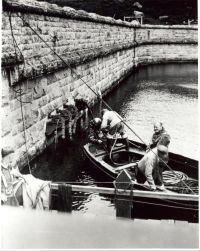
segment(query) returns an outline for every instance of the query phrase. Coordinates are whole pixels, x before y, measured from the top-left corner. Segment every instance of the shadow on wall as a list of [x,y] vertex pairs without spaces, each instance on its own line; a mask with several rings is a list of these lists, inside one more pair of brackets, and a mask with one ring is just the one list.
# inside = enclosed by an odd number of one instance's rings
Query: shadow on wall
[[134,0],[81,0],[38,0],[41,1],[45,1],[50,3],[54,3],[60,6],[68,6],[77,9],[81,9],[90,12],[96,13],[104,16],[108,16],[113,17],[117,19],[124,19],[124,16],[132,16],[134,11],[140,11],[144,12],[145,18],[143,22],[153,24],[183,24],[184,22],[188,23],[188,20],[197,20],[197,0],[170,0],[166,1],[162,0],[142,0],[138,1]]

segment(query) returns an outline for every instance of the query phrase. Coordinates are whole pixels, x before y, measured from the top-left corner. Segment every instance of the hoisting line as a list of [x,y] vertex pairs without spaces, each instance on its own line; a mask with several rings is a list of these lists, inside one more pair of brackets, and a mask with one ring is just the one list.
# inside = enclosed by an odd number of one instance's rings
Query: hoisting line
[[[13,89],[17,95],[18,93],[19,95],[19,101],[16,96],[16,99],[20,102],[21,118],[22,116],[23,129],[24,139],[26,151],[26,157],[29,170],[30,175],[32,173],[31,170],[29,158],[28,153],[27,141],[26,136],[26,129],[23,110],[23,105],[21,104],[26,103],[28,102],[23,102],[22,99],[22,89],[20,84],[19,90],[16,91]],[[13,32],[11,19],[11,15],[9,12],[9,19],[11,31],[11,35],[13,40],[13,44],[14,46],[16,59],[17,59],[17,55],[16,48],[17,47],[23,59],[24,62],[24,57],[15,39]],[[25,67],[25,63],[24,66],[24,67],[22,71],[23,72]],[[19,72],[19,69],[18,70]]]
[[[27,21],[25,21],[23,17],[17,13],[17,16],[23,21],[24,25],[30,28],[45,44],[64,64],[69,68],[70,68],[71,72],[75,74],[78,78],[79,79],[94,93],[97,97],[99,96],[79,75],[79,74],[76,73],[70,65],[70,64],[65,61],[56,51],[52,49],[44,39],[33,29]],[[118,117],[121,121],[122,122],[134,133],[136,137],[138,137],[142,143],[146,145],[146,144],[143,140],[128,124],[116,113]],[[161,162],[163,162],[166,166],[167,167],[177,176],[173,169],[164,161],[160,158]],[[194,195],[195,193],[183,180],[180,180]],[[102,99],[102,101],[105,106],[112,111],[113,111],[111,107]],[[155,152],[150,149],[154,154],[158,157],[158,156]]]

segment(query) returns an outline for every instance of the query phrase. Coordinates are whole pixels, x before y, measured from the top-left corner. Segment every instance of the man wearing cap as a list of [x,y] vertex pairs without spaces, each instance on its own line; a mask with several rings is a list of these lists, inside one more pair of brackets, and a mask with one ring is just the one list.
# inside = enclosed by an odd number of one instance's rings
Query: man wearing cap
[[110,111],[107,109],[103,109],[102,112],[102,120],[101,129],[103,132],[107,132],[107,136],[106,134],[107,140],[107,144],[108,150],[110,150],[112,146],[112,140],[119,136],[118,142],[119,141],[120,141],[125,144],[127,152],[128,150],[129,152],[129,143],[127,134],[125,132],[124,128],[124,124],[122,123],[122,119],[120,115],[116,112],[114,111]]
[[151,189],[155,191],[157,187],[160,190],[164,191],[165,189],[162,179],[162,170],[161,163],[164,161],[166,164],[168,161],[168,149],[166,146],[162,145],[159,144],[157,147],[151,150],[147,153],[144,156],[138,163],[138,164],[135,170],[136,178],[138,183],[144,183],[147,181]]
[[163,126],[163,123],[161,122],[157,122],[155,123],[154,124],[154,132],[152,136],[151,141],[147,147],[147,151],[150,151],[148,150],[152,149],[157,146],[157,144],[165,145],[167,147],[169,146],[170,140],[170,136],[167,132]]
[[101,135],[101,119],[99,118],[95,118],[91,120],[89,126],[89,138],[90,142],[95,143],[102,144]]

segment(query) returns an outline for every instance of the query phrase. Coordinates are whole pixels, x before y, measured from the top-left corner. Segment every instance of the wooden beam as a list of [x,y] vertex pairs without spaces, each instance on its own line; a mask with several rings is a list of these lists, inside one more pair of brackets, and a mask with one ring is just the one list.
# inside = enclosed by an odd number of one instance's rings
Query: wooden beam
[[[170,194],[163,192],[157,192],[145,191],[133,190],[133,196],[136,197],[147,198],[164,199],[173,200],[190,201],[197,202],[199,201],[199,197],[198,195],[182,194]],[[109,194],[114,195],[115,193],[115,189],[113,188],[101,187],[97,187],[78,185],[72,185],[72,191],[90,193],[96,193]],[[130,196],[130,190],[118,189],[118,190],[121,194],[126,196]],[[59,183],[52,183],[52,188],[56,190],[58,190],[58,187]],[[67,183],[62,183],[65,185],[67,185]]]
[[[112,153],[119,152],[117,151],[121,150],[125,149],[125,146],[119,146],[121,147],[117,147],[113,149]],[[104,150],[103,150],[99,153],[95,154],[95,157],[104,156],[102,155],[107,155],[108,153]]]
[[[127,173],[124,169],[117,177],[115,181],[115,189],[116,187],[115,194],[115,201],[116,213],[116,217],[122,217],[131,218],[131,211],[133,203],[131,200],[127,199],[127,196],[121,195],[120,191],[119,193],[118,190],[119,189],[127,189],[132,185],[132,181],[131,177],[128,172]],[[132,190],[130,193],[130,198],[132,198]]]
[[118,171],[126,169],[132,167],[134,167],[138,164],[134,163],[130,163],[116,168],[115,167],[115,171]]
[[65,184],[59,184],[58,187],[59,192],[58,194],[59,202],[60,206],[59,204],[60,211],[65,212],[71,212],[72,210],[72,189],[71,185]]

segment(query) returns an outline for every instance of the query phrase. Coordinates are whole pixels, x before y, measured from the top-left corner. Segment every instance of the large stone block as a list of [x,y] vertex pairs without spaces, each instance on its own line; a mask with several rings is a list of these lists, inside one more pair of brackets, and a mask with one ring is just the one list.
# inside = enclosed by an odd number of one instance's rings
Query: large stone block
[[16,149],[20,148],[23,144],[24,145],[25,142],[24,137],[24,133],[22,132],[13,137],[14,147]]
[[11,131],[12,133],[13,138],[14,136],[21,133],[22,131],[23,133],[24,128],[23,127],[23,123],[21,123],[23,122],[19,123],[13,126]]

